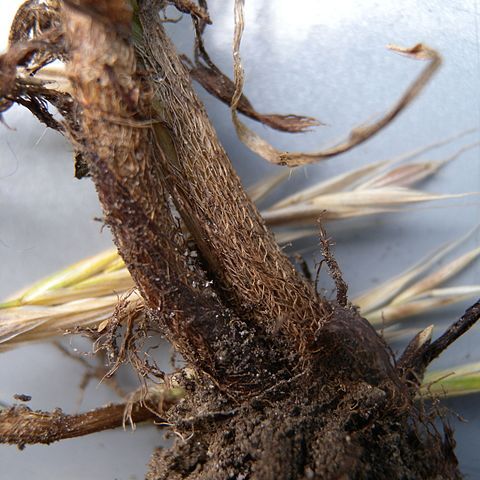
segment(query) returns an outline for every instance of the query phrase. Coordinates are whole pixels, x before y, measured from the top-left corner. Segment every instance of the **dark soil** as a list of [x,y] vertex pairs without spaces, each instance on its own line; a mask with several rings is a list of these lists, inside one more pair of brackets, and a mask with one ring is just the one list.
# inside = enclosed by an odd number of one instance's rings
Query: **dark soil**
[[[271,370],[263,369],[263,376],[257,366],[277,357],[283,349],[281,340],[265,355],[255,342],[243,342],[245,351],[233,363],[247,358],[251,365],[252,377],[262,378],[263,384],[253,395],[235,391],[235,385],[230,386],[227,394],[206,378],[183,378],[182,383],[189,394],[182,403],[168,412],[167,419],[173,426],[175,440],[172,448],[155,452],[151,460],[148,480],[206,479],[217,480],[384,479],[460,479],[451,431],[445,426],[443,436],[434,428],[423,411],[413,403],[407,384],[395,382],[387,376],[372,375],[368,382],[357,373],[363,361],[349,369],[340,369],[341,363],[323,369],[318,366],[330,362],[312,360],[302,365],[292,363],[291,359],[284,357],[283,362],[270,365]],[[239,348],[238,339],[234,335],[219,342],[217,351],[232,351],[232,342]],[[337,315],[358,323],[354,311],[337,309]],[[341,351],[337,358],[342,361]]]

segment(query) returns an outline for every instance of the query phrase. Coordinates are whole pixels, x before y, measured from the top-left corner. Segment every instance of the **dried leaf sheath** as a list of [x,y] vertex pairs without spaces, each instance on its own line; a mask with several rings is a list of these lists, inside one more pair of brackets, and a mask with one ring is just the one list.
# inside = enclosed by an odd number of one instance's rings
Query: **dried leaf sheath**
[[[195,272],[190,270],[183,254],[185,250],[182,237],[170,213],[161,184],[158,158],[161,152],[156,149],[151,127],[150,94],[137,70],[134,52],[129,42],[123,39],[118,29],[127,30],[130,25],[130,20],[125,24],[102,21],[97,14],[79,9],[69,1],[63,11],[67,38],[71,52],[71,61],[67,66],[74,88],[76,99],[82,108],[81,124],[86,146],[85,154],[104,210],[106,220],[112,229],[119,250],[154,316],[167,329],[166,333],[177,348],[188,358],[207,370],[211,364],[209,347],[211,337],[217,335],[215,315],[224,310],[208,288],[196,288],[195,285],[203,285],[202,280]],[[115,11],[119,18],[128,17],[128,8],[123,12]]]
[[[65,30],[71,56],[68,68],[75,99],[82,106],[81,127],[86,146],[85,153],[108,223],[112,229],[120,252],[154,317],[162,325],[173,344],[192,364],[213,376],[219,384],[235,382],[236,388],[251,391],[272,380],[272,374],[287,357],[292,359],[297,351],[321,353],[316,359],[333,354],[340,364],[351,364],[358,348],[365,349],[368,360],[355,369],[376,382],[394,374],[384,343],[367,322],[350,310],[344,310],[319,298],[312,285],[303,279],[280,249],[244,190],[192,89],[189,77],[160,24],[151,13],[142,16],[146,44],[138,50],[151,53],[144,58],[146,70],[152,73],[153,89],[138,72],[127,25],[118,20],[114,25],[101,13],[109,9],[97,2],[93,11],[80,1],[81,9],[69,1],[64,8]],[[182,237],[170,213],[162,184],[167,188],[217,282],[217,293],[207,286],[200,271],[191,271],[183,255],[185,248]],[[254,355],[240,369],[218,352],[216,346],[221,338],[233,338],[245,328],[219,301],[218,283],[222,284],[230,304],[248,325],[249,351],[244,348],[245,336],[232,341],[232,356]],[[272,345],[286,338],[294,348],[293,356],[284,354],[282,347]],[[282,336],[264,336],[265,330],[283,332]],[[257,354],[270,350],[275,359]],[[115,12],[116,18],[122,19],[125,13]],[[161,151],[156,148],[155,139],[161,144]],[[157,110],[151,112],[152,99]]]
[[[155,83],[156,97],[160,103],[159,112],[163,124],[156,124],[157,135],[160,139],[170,135],[173,143],[164,165],[166,184],[176,203],[177,207],[205,257],[213,274],[236,299],[236,305],[245,311],[253,311],[258,322],[273,329],[283,322],[285,330],[298,342],[322,321],[325,311],[313,288],[299,276],[287,258],[280,250],[254,205],[245,193],[238,177],[217,138],[203,107],[193,91],[189,76],[160,24],[149,14],[141,15],[146,45],[142,46],[148,67],[157,72],[162,72],[161,81]],[[168,139],[162,142],[162,148],[168,151]],[[148,1],[146,4],[144,12],[149,12]]]
[[[244,190],[210,123],[203,107],[193,90],[189,76],[160,23],[151,13],[154,2],[143,2],[140,11],[144,42],[138,46],[148,70],[156,72],[154,89],[161,123],[155,124],[156,134],[166,154],[163,158],[166,184],[180,213],[208,264],[210,271],[221,283],[229,298],[229,302],[247,322],[253,317],[257,325],[270,331],[283,333],[293,347],[293,352],[310,353],[325,366],[330,363],[325,357],[333,356],[338,364],[351,364],[355,361],[357,348],[365,351],[368,359],[365,363],[356,362],[356,371],[375,381],[381,381],[388,377],[395,376],[383,341],[368,323],[352,310],[340,308],[319,297],[312,285],[299,275],[288,259],[281,251],[256,208]],[[271,335],[269,341],[279,337]]]

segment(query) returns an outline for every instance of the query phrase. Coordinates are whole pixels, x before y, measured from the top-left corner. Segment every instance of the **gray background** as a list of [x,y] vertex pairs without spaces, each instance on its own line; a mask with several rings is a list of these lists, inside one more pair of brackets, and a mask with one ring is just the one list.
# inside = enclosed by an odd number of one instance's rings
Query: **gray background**
[[[421,41],[441,51],[445,64],[421,98],[379,136],[351,153],[316,166],[305,168],[287,186],[288,191],[368,162],[388,158],[480,124],[479,76],[480,72],[479,34],[480,8],[477,1],[351,1],[285,0],[270,1],[250,0],[246,7],[246,28],[241,52],[246,73],[246,93],[258,111],[305,114],[317,117],[329,125],[306,135],[288,136],[257,125],[253,127],[280,148],[313,150],[343,136],[350,128],[386,110],[424,65],[398,56],[383,48],[388,43],[410,46]],[[110,246],[110,234],[92,219],[101,213],[90,180],[73,180],[70,148],[61,137],[44,129],[24,110],[12,109],[4,118],[13,131],[0,126],[0,296],[4,296],[61,267]],[[403,269],[445,241],[457,238],[479,222],[480,205],[477,196],[398,213],[328,226],[337,242],[336,254],[354,295]],[[161,442],[162,433],[139,425],[137,432],[106,432],[45,447],[28,447],[21,453],[14,447],[0,447],[0,478],[71,479],[142,479],[152,447]],[[13,393],[32,394],[31,407],[43,409],[61,407],[68,412],[77,411],[78,385],[83,369],[49,345],[41,344],[3,353],[0,371],[0,401],[11,404]],[[247,186],[275,169],[249,152],[236,138],[226,107],[200,91],[222,140]],[[459,456],[463,471],[471,478],[480,478],[477,449],[480,432],[479,395],[475,395],[445,402],[467,422],[455,422]],[[431,192],[453,193],[479,190],[480,155],[475,149],[444,169],[424,187]],[[231,72],[232,1],[209,1],[214,27],[209,28],[205,38],[212,57],[227,73]],[[476,347],[480,337],[478,328],[457,343],[435,365],[439,367],[453,366],[467,360],[480,360],[480,352]],[[116,399],[105,386],[93,384],[88,390],[79,411]],[[441,328],[460,315],[466,305],[457,305],[418,321],[418,325],[434,322]],[[180,50],[190,53],[193,38],[188,21],[171,27]],[[1,0],[0,35],[4,47],[8,25],[19,1]],[[429,159],[440,159],[480,137],[479,133],[424,156]],[[480,269],[475,264],[457,279],[459,284],[480,283]],[[479,244],[479,234],[473,236],[465,249]],[[316,246],[315,238],[299,244],[300,248]],[[121,378],[132,387],[134,378],[125,372]],[[78,339],[72,340],[72,348],[81,346]]]

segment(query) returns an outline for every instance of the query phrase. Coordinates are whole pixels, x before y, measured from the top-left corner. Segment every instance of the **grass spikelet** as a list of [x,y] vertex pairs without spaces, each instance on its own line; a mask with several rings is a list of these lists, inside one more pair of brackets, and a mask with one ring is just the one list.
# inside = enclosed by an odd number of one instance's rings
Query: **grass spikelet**
[[[434,288],[450,279],[456,275],[477,259],[480,254],[480,247],[478,247],[450,262],[443,267],[437,270],[411,286],[398,295],[392,302],[392,305],[400,304],[433,290]],[[457,293],[461,296],[460,292]]]
[[112,248],[99,254],[80,261],[48,277],[41,280],[25,290],[17,294],[12,298],[1,304],[0,308],[23,305],[34,304],[41,299],[44,295],[66,287],[69,287],[97,274],[101,272],[115,261],[119,260],[116,248]]
[[[21,343],[50,339],[54,337],[79,328],[96,327],[111,316],[114,309],[119,300],[118,295],[107,295],[109,296],[85,298],[53,306],[25,306],[0,310],[0,350],[11,348]],[[137,308],[142,301],[136,293],[129,301],[128,311]]]
[[416,264],[406,270],[397,276],[362,294],[353,299],[353,303],[359,307],[364,315],[367,315],[374,310],[390,302],[401,290],[428,270],[437,262],[444,258],[447,254],[467,240],[479,228],[476,227],[455,241],[449,242],[425,257]]

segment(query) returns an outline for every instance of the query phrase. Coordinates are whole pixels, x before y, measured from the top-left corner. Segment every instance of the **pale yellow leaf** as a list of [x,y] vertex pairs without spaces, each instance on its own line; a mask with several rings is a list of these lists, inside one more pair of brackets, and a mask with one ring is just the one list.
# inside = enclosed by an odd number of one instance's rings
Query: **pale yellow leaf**
[[412,186],[420,181],[425,179],[431,176],[448,163],[454,160],[467,151],[479,146],[479,142],[475,142],[460,149],[457,152],[445,159],[437,161],[431,161],[402,165],[391,170],[380,174],[373,178],[368,180],[357,187],[357,189],[380,188],[390,186],[407,187]]
[[319,219],[326,220],[333,220],[394,211],[403,205],[438,200],[460,198],[477,193],[453,194],[432,194],[405,188],[390,188],[375,189],[341,192],[334,194],[320,195],[307,201],[281,208],[270,208],[261,213],[269,225],[276,226],[294,224],[302,224],[315,222]]

